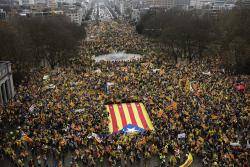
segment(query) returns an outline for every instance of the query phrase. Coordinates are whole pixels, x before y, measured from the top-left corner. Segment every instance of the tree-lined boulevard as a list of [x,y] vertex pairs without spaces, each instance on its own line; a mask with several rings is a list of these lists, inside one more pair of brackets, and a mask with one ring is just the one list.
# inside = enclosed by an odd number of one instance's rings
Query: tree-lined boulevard
[[[14,70],[21,69],[26,75],[19,83],[16,88],[16,96],[7,104],[0,108],[0,155],[5,166],[56,166],[60,167],[95,166],[181,166],[187,160],[191,161],[191,166],[240,166],[247,167],[249,163],[249,96],[248,89],[249,76],[238,74],[236,69],[233,74],[230,66],[222,63],[229,60],[219,54],[230,54],[231,50],[223,51],[225,45],[232,45],[232,41],[238,40],[244,43],[248,38],[246,31],[234,29],[231,25],[237,20],[233,18],[225,26],[230,25],[232,29],[230,32],[235,35],[233,40],[227,36],[228,31],[222,31],[225,37],[212,48],[213,26],[209,21],[188,13],[184,14],[172,11],[164,14],[146,15],[136,27],[123,20],[113,21],[108,7],[96,5],[90,18],[94,18],[102,12],[102,19],[95,19],[83,27],[78,27],[61,18],[52,17],[46,18],[28,18],[18,19],[12,23],[0,23],[0,33],[6,47],[0,47],[1,58],[12,60]],[[110,135],[109,128],[111,122],[110,113],[106,110],[105,105],[127,103],[143,103],[154,127],[154,131],[146,128],[142,133],[125,134],[121,131]],[[138,54],[142,56],[140,60],[120,61],[105,61],[95,62],[93,58],[103,54],[120,52]],[[235,54],[240,56],[239,60],[247,60],[245,47],[240,50],[240,46],[235,44]],[[50,67],[39,67],[35,64],[46,58],[49,63]],[[188,64],[175,60],[180,59],[189,59]],[[249,18],[242,17],[247,25]],[[140,120],[134,120],[137,124]],[[237,15],[237,11],[232,16]],[[215,49],[209,52],[211,48]]]

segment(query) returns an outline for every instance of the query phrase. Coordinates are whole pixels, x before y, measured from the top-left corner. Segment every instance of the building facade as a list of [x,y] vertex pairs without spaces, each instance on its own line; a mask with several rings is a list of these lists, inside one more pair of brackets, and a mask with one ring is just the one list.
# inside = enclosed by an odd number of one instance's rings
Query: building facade
[[71,21],[72,22],[77,23],[75,24],[81,25],[83,20],[83,18],[85,14],[85,12],[83,8],[75,7],[74,8],[70,8],[66,10],[65,11],[65,15],[69,17]]
[[160,8],[164,8],[169,9],[173,7],[174,7],[175,3],[175,0],[145,0],[145,2],[144,2],[146,7],[155,8],[159,7]]
[[243,6],[244,7],[250,8],[250,0],[239,0],[239,4]]
[[0,20],[5,20],[6,18],[6,12],[2,9],[0,9]]
[[35,3],[35,1],[33,0],[19,0],[19,5],[22,6],[28,6],[36,4]]
[[47,2],[47,0],[34,0],[35,4],[46,4]]
[[188,9],[190,4],[190,0],[175,0],[175,2],[174,6],[181,9]]
[[14,87],[11,68],[11,63],[7,61],[0,61],[0,104],[3,105],[7,103],[10,99],[14,97],[15,93],[14,91]]
[[47,0],[47,7],[53,9],[51,10],[55,10],[57,7],[57,5],[56,0]]

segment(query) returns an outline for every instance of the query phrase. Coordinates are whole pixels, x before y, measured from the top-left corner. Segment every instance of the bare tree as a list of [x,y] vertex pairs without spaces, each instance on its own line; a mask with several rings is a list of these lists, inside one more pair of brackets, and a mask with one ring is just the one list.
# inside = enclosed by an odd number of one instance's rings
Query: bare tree
[[183,57],[187,58],[191,60],[195,57],[202,56],[203,51],[207,48],[207,45],[211,42],[212,26],[212,20],[207,17],[201,17],[196,13],[192,11],[169,10],[164,12],[152,12],[144,16],[141,21],[137,27],[139,31],[154,38],[158,38],[162,43],[164,43],[166,48],[168,52],[176,61],[178,57]]
[[73,57],[79,56],[77,48],[80,43],[79,43],[85,36],[85,30],[83,26],[79,26],[75,24],[70,22],[66,17],[60,16],[55,16],[51,17],[33,17],[29,18],[25,17],[16,17],[12,18],[9,22],[0,22],[0,60],[10,60],[13,64],[14,72],[18,72],[24,74],[30,69],[34,67],[39,67],[41,61],[46,59],[49,63],[52,68],[56,65],[65,66],[69,64],[69,60]]

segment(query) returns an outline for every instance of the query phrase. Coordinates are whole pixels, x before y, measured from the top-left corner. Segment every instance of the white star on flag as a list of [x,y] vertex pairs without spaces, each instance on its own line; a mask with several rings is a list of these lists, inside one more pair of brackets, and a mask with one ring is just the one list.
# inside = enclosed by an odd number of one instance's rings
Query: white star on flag
[[135,129],[135,127],[131,128],[128,128],[126,131],[126,133],[132,133],[137,132],[139,131]]

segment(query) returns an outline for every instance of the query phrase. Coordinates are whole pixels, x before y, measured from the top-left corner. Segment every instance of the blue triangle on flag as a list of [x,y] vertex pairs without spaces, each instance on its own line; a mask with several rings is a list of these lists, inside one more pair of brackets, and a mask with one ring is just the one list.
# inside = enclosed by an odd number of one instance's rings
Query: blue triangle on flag
[[136,125],[128,124],[128,125],[124,127],[121,131],[124,133],[141,133],[145,131],[145,129],[141,128]]

